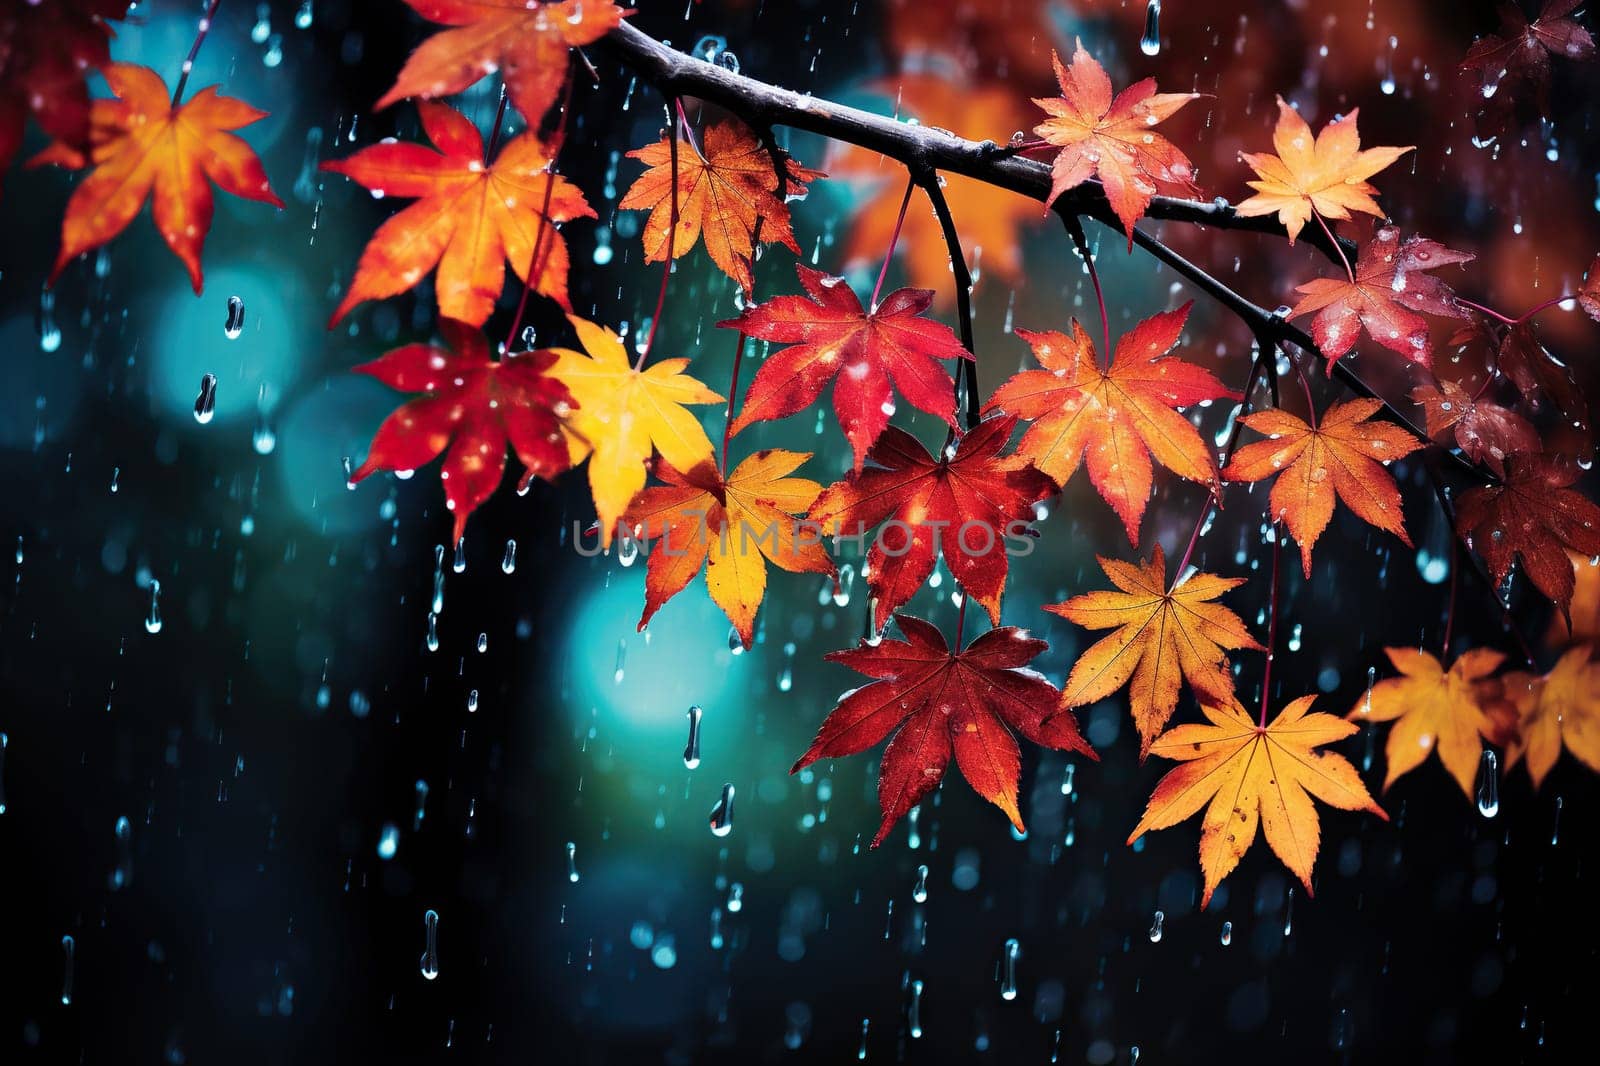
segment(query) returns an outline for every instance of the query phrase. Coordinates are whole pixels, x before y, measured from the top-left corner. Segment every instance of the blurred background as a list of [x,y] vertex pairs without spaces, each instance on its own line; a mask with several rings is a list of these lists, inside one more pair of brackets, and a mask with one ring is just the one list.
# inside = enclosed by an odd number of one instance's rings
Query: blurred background
[[[0,1062],[822,1062],[1575,1061],[1596,997],[1593,864],[1600,835],[1600,782],[1567,756],[1537,794],[1519,768],[1488,818],[1430,761],[1382,797],[1392,822],[1325,810],[1313,901],[1258,843],[1201,914],[1193,822],[1124,846],[1162,766],[1142,765],[1122,697],[1082,712],[1101,763],[1024,752],[1025,839],[955,776],[876,852],[875,753],[786,773],[854,674],[821,658],[863,634],[864,583],[773,573],[754,648],[742,654],[698,582],[638,634],[643,560],[578,555],[571,535],[593,519],[581,475],[500,494],[474,516],[458,560],[434,467],[346,490],[344,469],[399,397],[348,370],[394,345],[431,336],[432,290],[364,306],[332,333],[322,327],[373,228],[395,208],[316,166],[387,136],[418,137],[412,105],[370,109],[428,26],[397,1],[223,2],[192,77],[272,112],[247,131],[287,209],[219,197],[199,298],[145,217],[44,289],[72,176],[14,167],[0,197],[0,478],[13,576],[0,595],[0,891],[8,899]],[[1210,195],[1245,196],[1239,150],[1264,150],[1282,93],[1316,125],[1359,107],[1364,143],[1420,146],[1378,181],[1397,222],[1480,257],[1451,279],[1465,295],[1513,313],[1575,285],[1600,244],[1600,143],[1590,126],[1597,67],[1556,61],[1548,113],[1527,105],[1496,133],[1474,118],[1484,98],[1455,72],[1472,39],[1499,26],[1491,4],[1386,0],[1166,4],[1152,35],[1146,2],[637,0],[636,24],[661,39],[770,82],[1002,142],[1038,121],[1028,97],[1055,94],[1048,55],[1080,38],[1121,87],[1140,77],[1207,95],[1165,126]],[[1320,543],[1312,582],[1288,565],[1273,702],[1319,691],[1318,708],[1342,714],[1359,700],[1386,644],[1439,645],[1451,542],[1417,462],[1397,464],[1414,551],[1340,513]],[[639,214],[614,209],[640,165],[624,156],[667,126],[661,98],[595,45],[596,84],[579,84],[561,165],[601,216],[569,225],[575,309],[636,338],[648,325],[660,272],[641,263]],[[985,391],[1030,359],[1011,328],[1056,329],[1095,310],[1082,262],[1036,204],[953,177],[947,192],[977,277],[977,362]],[[1059,684],[1088,635],[1038,608],[1102,584],[1094,553],[1132,557],[1119,523],[1081,476],[1045,510],[1036,552],[1013,562],[1004,618],[1051,641],[1036,666]],[[834,173],[794,208],[804,259],[870,289],[904,185],[897,166],[799,134],[784,140],[802,162]],[[734,288],[697,249],[676,271],[657,346],[722,392],[733,357]],[[1150,224],[1160,235],[1267,307],[1328,266],[1310,247]],[[1235,487],[1195,557],[1205,569],[1254,579],[1229,602],[1264,635],[1263,493]],[[1105,231],[1092,231],[1114,331],[1197,294]],[[149,0],[119,28],[113,55],[174,77],[202,4]],[[764,445],[815,451],[808,475],[827,483],[848,469],[849,451],[831,416],[806,414],[740,435],[733,459]],[[890,280],[933,287],[952,322],[950,263],[919,193]],[[1249,368],[1249,337],[1201,297],[1183,351],[1239,388]],[[1179,554],[1204,500],[1201,488],[1159,473],[1144,536]],[[1456,644],[1514,649],[1482,584],[1463,571]],[[1546,341],[1593,385],[1594,324],[1560,309],[1540,317]],[[1396,400],[1421,378],[1380,349],[1353,357],[1356,369]],[[759,297],[795,289],[791,254],[772,248],[756,266]],[[952,632],[952,583],[943,568],[911,607]],[[1382,737],[1366,731],[1342,747],[1375,790],[1382,779]],[[1548,667],[1547,608],[1518,591],[1516,616]],[[454,102],[487,128],[499,90],[491,77]],[[539,344],[571,343],[554,305],[532,301]],[[707,818],[728,784],[735,792],[731,832],[713,835]],[[1480,354],[1443,348],[1440,373],[1467,376]],[[703,709],[699,766],[684,761],[691,705]],[[897,421],[931,442],[943,429],[907,409]],[[217,377],[213,416],[194,416],[204,374]],[[1259,683],[1260,656],[1239,656],[1242,692]],[[518,289],[511,285],[489,334],[505,332]],[[1228,411],[1197,412],[1221,444]],[[235,297],[246,315],[237,338],[223,329]]]

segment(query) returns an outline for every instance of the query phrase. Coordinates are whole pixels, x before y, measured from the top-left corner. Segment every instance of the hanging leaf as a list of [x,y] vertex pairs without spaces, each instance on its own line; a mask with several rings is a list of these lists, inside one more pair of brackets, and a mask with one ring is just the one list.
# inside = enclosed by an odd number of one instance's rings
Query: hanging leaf
[[364,462],[350,477],[355,483],[378,471],[414,471],[445,452],[440,476],[454,521],[452,542],[462,539],[470,513],[494,494],[503,476],[508,445],[532,475],[550,479],[570,465],[561,420],[570,413],[571,397],[563,383],[547,375],[557,357],[547,350],[512,354],[494,362],[482,331],[468,324],[445,318],[439,326],[448,348],[425,344],[405,345],[355,369],[399,391],[425,394],[392,412],[378,428]]
[[170,91],[158,73],[145,67],[117,62],[102,71],[117,99],[93,102],[88,155],[61,141],[48,147],[29,164],[53,163],[75,168],[93,166],[69,199],[62,225],[60,249],[49,279],[53,283],[69,261],[114,239],[131,223],[149,197],[154,221],[164,241],[185,266],[196,295],[204,288],[200,256],[213,219],[212,183],[232,195],[282,208],[253,149],[231,132],[268,116],[244,102],[219,95],[215,86],[200,90],[184,103],[173,107]]
[[123,19],[130,7],[125,0],[52,0],[48,2],[8,2],[0,10],[0,174],[7,170],[22,145],[27,117],[31,114],[41,130],[58,143],[85,152],[91,148],[91,102],[86,76],[110,63],[109,39],[114,35],[109,22]]
[[568,73],[569,50],[593,43],[617,27],[632,10],[620,8],[611,0],[563,0],[556,2],[521,0],[405,0],[408,5],[427,20],[453,27],[433,34],[411,54],[393,85],[375,105],[379,110],[407,97],[434,99],[459,93],[489,74],[499,73],[513,104],[531,127],[537,127],[557,98]]
[[708,461],[683,474],[662,462],[656,472],[667,485],[646,488],[635,497],[620,521],[626,534],[655,543],[646,568],[646,604],[638,626],[641,632],[664,603],[679,592],[704,568],[710,597],[727,615],[748,649],[753,641],[755,617],[767,589],[764,558],[786,571],[832,574],[836,571],[817,534],[797,522],[822,489],[815,481],[787,476],[812,456],[808,453],[764,449],[746,458],[725,480]]
[[1001,596],[1008,572],[1008,540],[1020,536],[1033,516],[1032,505],[1055,491],[1051,480],[1032,466],[1001,455],[1015,427],[1015,418],[999,417],[981,423],[935,460],[915,437],[896,427],[888,427],[868,455],[873,464],[824,490],[810,510],[810,520],[831,536],[860,538],[887,520],[867,555],[868,586],[876,602],[872,625],[877,629],[925,583],[939,553],[963,591],[986,609],[993,624],[999,624]]
[[1440,381],[1437,386],[1422,385],[1412,389],[1411,398],[1423,407],[1427,433],[1436,440],[1447,430],[1453,429],[1455,443],[1469,459],[1486,464],[1498,475],[1503,474],[1505,460],[1510,454],[1539,450],[1540,438],[1531,424],[1511,410],[1487,400],[1476,399],[1455,381]]
[[1243,216],[1276,215],[1286,229],[1291,245],[1315,212],[1327,220],[1344,220],[1359,212],[1382,218],[1382,212],[1374,198],[1379,191],[1366,180],[1386,168],[1414,147],[1380,147],[1361,150],[1357,125],[1359,109],[1327,125],[1314,139],[1308,124],[1281,96],[1278,100],[1279,115],[1273,138],[1275,153],[1241,153],[1241,159],[1257,172],[1258,180],[1246,182],[1257,193],[1234,207]]
[[1547,674],[1540,676],[1520,672],[1508,673],[1503,681],[1505,695],[1515,709],[1519,719],[1516,733],[1507,750],[1507,771],[1524,758],[1535,789],[1539,789],[1554,766],[1563,747],[1593,772],[1600,773],[1600,665],[1591,661],[1592,649],[1584,645],[1568,650]]
[[[677,224],[673,229],[673,149],[665,134],[660,142],[628,153],[649,167],[634,182],[617,206],[650,211],[642,236],[646,263],[666,260],[668,234],[673,231],[672,258],[681,258],[703,237],[706,249],[715,264],[747,293],[753,290],[754,243],[759,219],[762,243],[780,243],[798,255],[801,250],[792,232],[789,207],[778,195],[778,176],[770,153],[748,126],[730,117],[707,124],[700,149],[680,136],[677,154]],[[822,172],[806,168],[784,155],[785,194],[790,199],[805,196],[808,182],[825,176]]]
[[1481,737],[1501,744],[1505,738],[1502,730],[1486,712],[1478,693],[1478,685],[1498,668],[1505,656],[1484,648],[1465,651],[1446,670],[1437,658],[1421,649],[1389,647],[1383,651],[1402,676],[1379,681],[1348,711],[1347,719],[1365,722],[1392,722],[1385,748],[1386,774],[1383,788],[1386,792],[1396,780],[1422,764],[1434,752],[1469,800],[1473,798],[1483,748]]
[[1269,500],[1273,519],[1283,519],[1301,550],[1304,576],[1310,577],[1313,548],[1332,516],[1336,499],[1344,502],[1361,520],[1397,536],[1408,547],[1412,546],[1404,527],[1401,498],[1393,477],[1383,466],[1421,448],[1423,443],[1398,426],[1369,420],[1384,406],[1376,399],[1358,399],[1332,405],[1315,428],[1284,410],[1269,410],[1247,415],[1239,421],[1269,439],[1241,446],[1222,475],[1225,479],[1252,482],[1276,477]]
[[1207,370],[1167,355],[1177,343],[1193,303],[1158,314],[1139,323],[1119,340],[1109,368],[1101,369],[1092,340],[1075,319],[1070,337],[1058,332],[1015,331],[1030,346],[1043,369],[1018,372],[996,389],[984,410],[1012,413],[1032,422],[1020,443],[1017,452],[1064,487],[1086,457],[1091,482],[1123,521],[1130,543],[1137,546],[1142,517],[1153,487],[1152,458],[1181,477],[1216,487],[1217,471],[1213,455],[1194,427],[1177,409],[1217,398],[1239,399]]
[[900,613],[895,618],[906,640],[861,641],[857,648],[828,653],[827,657],[875,680],[844,695],[825,720],[811,746],[792,768],[791,774],[821,759],[858,754],[894,733],[880,763],[878,793],[883,820],[871,846],[878,847],[897,821],[939,786],[952,757],[973,789],[1001,809],[1019,832],[1025,830],[1019,806],[1020,753],[1015,734],[1039,746],[1098,758],[1080,733],[1071,712],[1052,712],[1060,692],[1026,665],[1049,646],[1016,627],[995,628],[952,654],[940,630],[925,621]]
[[780,419],[808,408],[834,378],[834,410],[854,453],[854,470],[860,470],[869,449],[888,425],[896,390],[914,406],[955,426],[954,381],[939,359],[972,358],[948,326],[920,316],[932,305],[931,291],[898,289],[867,310],[847,283],[801,264],[796,269],[807,296],[778,296],[745,311],[739,318],[718,323],[719,327],[738,330],[754,338],[790,346],[766,358],[751,382],[730,431],[736,435],[754,422]]
[[1044,608],[1090,630],[1116,629],[1080,655],[1063,687],[1062,707],[1076,707],[1096,703],[1128,684],[1131,713],[1139,734],[1142,761],[1176,709],[1181,683],[1187,681],[1200,700],[1222,706],[1232,699],[1235,687],[1225,649],[1263,651],[1235,612],[1212,600],[1244,584],[1244,580],[1197,573],[1168,588],[1164,552],[1158,543],[1148,563],[1141,565],[1098,556],[1099,565],[1119,591],[1095,591]]
[[1340,754],[1316,750],[1356,733],[1357,727],[1332,715],[1309,711],[1315,697],[1303,696],[1289,703],[1269,725],[1262,727],[1236,703],[1201,707],[1209,724],[1182,724],[1160,736],[1150,747],[1151,754],[1181,762],[1159,780],[1141,820],[1129,836],[1130,844],[1147,831],[1175,826],[1205,809],[1198,853],[1203,877],[1202,909],[1208,904],[1217,886],[1236,867],[1263,827],[1270,848],[1312,895],[1311,874],[1320,844],[1320,822],[1313,799],[1344,810],[1368,812],[1388,820],[1348,760]]
[[[439,314],[480,326],[487,320],[504,285],[504,263],[508,260],[518,278],[570,310],[567,294],[568,254],[564,239],[550,226],[573,219],[597,217],[577,188],[549,171],[544,145],[531,132],[510,140],[486,166],[482,136],[468,119],[443,104],[418,104],[424,130],[438,152],[414,143],[384,141],[343,160],[324,162],[321,169],[345,175],[380,196],[418,199],[381,225],[366,246],[347,292],[329,320],[330,329],[361,301],[385,298],[411,289],[437,267],[435,285]],[[539,277],[529,281],[537,244],[542,243]],[[548,201],[548,216],[540,217]]]
[[565,423],[571,464],[575,466],[588,458],[588,478],[597,513],[602,546],[609,546],[619,519],[646,482],[646,465],[654,451],[674,470],[692,470],[713,458],[713,448],[700,422],[684,405],[724,403],[726,399],[683,372],[690,361],[685,358],[659,359],[646,368],[634,367],[620,339],[608,328],[571,315],[567,316],[585,352],[559,348],[553,350],[557,358],[549,373],[568,388],[577,406]]
[[1190,159],[1153,128],[1202,94],[1157,93],[1154,78],[1142,79],[1113,97],[1111,82],[1105,71],[1079,41],[1070,66],[1063,68],[1058,55],[1051,55],[1062,96],[1033,101],[1050,116],[1033,130],[1046,141],[1061,148],[1052,165],[1052,185],[1046,205],[1093,176],[1099,178],[1108,201],[1128,234],[1131,251],[1134,226],[1157,194],[1197,200],[1201,195]]

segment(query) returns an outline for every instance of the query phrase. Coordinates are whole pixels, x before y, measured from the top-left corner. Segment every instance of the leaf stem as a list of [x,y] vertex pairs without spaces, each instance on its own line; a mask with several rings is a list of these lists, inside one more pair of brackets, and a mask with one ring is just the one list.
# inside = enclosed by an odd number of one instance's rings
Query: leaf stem
[[1336,250],[1339,259],[1346,270],[1350,284],[1356,284],[1356,279],[1351,262],[1331,229],[1321,214],[1313,208],[1312,214],[1317,220],[1332,247]]
[[175,110],[180,104],[196,58],[211,28],[220,0],[210,0],[208,6],[198,22],[196,37],[182,65],[179,78],[174,89],[172,100],[172,106]]
[[869,314],[876,311],[881,291],[903,227],[912,193],[916,185],[915,177],[908,176],[908,181],[904,195],[879,274],[869,302]]
[[1455,299],[1458,304],[1476,311],[1501,323],[1509,326],[1518,324],[1522,320],[1511,318],[1491,308],[1456,295]]
[[1309,382],[1298,360],[1291,357],[1289,361],[1301,386],[1307,406],[1307,420],[1310,427],[1314,432],[1318,427],[1318,416]]
[[1279,605],[1282,534],[1277,522],[1272,524],[1273,542],[1268,629],[1265,664],[1263,672],[1258,725],[1262,730],[1266,728],[1270,698],[1270,686],[1276,647],[1276,639]]
[[1084,262],[1092,283],[1102,326],[1103,348],[1101,359],[1103,365],[1109,366],[1112,355],[1109,334],[1109,319],[1096,264],[1080,220],[1077,215],[1063,215],[1068,233]]
[[[664,306],[676,253],[676,235],[679,219],[678,179],[679,175],[679,138],[675,134],[669,138],[671,188],[670,197],[670,219],[665,251],[662,279],[645,346],[640,353],[635,365],[635,371],[643,368],[653,348]],[[681,114],[681,105],[677,96],[672,96],[669,112]]]
[[498,148],[502,133],[502,123],[507,108],[508,96],[506,85],[502,82],[498,103],[491,127],[491,134],[485,150],[484,161],[486,166],[491,164]]
[[981,422],[981,409],[975,355],[975,341],[971,301],[972,279],[960,241],[958,232],[936,171],[927,171],[922,176],[921,183],[929,199],[940,226],[950,259],[954,281],[959,331],[963,345],[971,358],[958,361],[955,377],[955,403],[959,413],[964,379],[966,399],[965,424],[969,431]]

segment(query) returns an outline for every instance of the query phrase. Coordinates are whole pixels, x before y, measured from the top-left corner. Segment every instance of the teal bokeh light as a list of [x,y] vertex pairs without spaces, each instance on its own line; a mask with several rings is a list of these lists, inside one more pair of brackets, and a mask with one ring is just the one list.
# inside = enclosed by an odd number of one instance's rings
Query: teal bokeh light
[[[647,633],[635,632],[644,596],[645,559],[642,554],[628,569],[607,558],[596,562],[612,569],[609,581],[585,578],[563,652],[571,668],[569,706],[580,722],[590,722],[618,742],[618,754],[623,757],[636,740],[644,742],[662,761],[679,760],[687,734],[687,708],[697,704],[706,710],[702,733],[703,757],[714,761],[719,737],[737,738],[752,713],[742,694],[748,691],[747,675],[765,659],[762,645],[737,656],[728,649],[728,620],[710,600],[700,578],[672,600],[654,617]],[[617,681],[620,648],[622,676]]]
[[[275,457],[281,495],[289,504],[294,516],[319,532],[336,534],[370,528],[383,521],[381,513],[393,477],[377,475],[351,490],[347,488],[341,459],[348,456],[358,463],[381,419],[405,398],[372,380],[358,375],[341,374],[290,403],[280,423]],[[432,465],[417,473],[417,477],[437,478]]]

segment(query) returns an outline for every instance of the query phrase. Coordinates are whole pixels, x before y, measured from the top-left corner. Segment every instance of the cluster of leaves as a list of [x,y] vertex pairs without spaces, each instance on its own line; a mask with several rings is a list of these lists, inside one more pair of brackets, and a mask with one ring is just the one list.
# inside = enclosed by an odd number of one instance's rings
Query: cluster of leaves
[[[1456,532],[1501,584],[1519,559],[1532,585],[1561,609],[1560,658],[1547,673],[1503,672],[1500,653],[1478,647],[1445,662],[1418,648],[1387,649],[1399,676],[1376,684],[1344,718],[1314,711],[1308,695],[1270,716],[1265,677],[1254,717],[1237,693],[1232,653],[1271,652],[1220,599],[1244,579],[1190,571],[1193,541],[1172,575],[1159,544],[1144,561],[1099,560],[1112,589],[1089,591],[1046,609],[1103,636],[1076,660],[1059,690],[1028,667],[1047,645],[999,622],[1009,563],[1000,541],[1026,532],[1037,504],[1064,489],[1081,464],[1137,549],[1157,466],[1206,488],[1208,510],[1230,483],[1272,480],[1268,517],[1297,541],[1305,575],[1337,504],[1408,545],[1400,490],[1386,466],[1426,446],[1367,397],[1316,408],[1250,410],[1252,386],[1278,353],[1262,350],[1241,393],[1179,354],[1190,305],[1138,321],[1102,358],[1080,322],[1063,331],[1016,330],[1039,364],[997,385],[979,416],[958,420],[955,375],[975,353],[931,312],[934,288],[904,288],[864,302],[844,279],[797,264],[800,292],[753,303],[759,246],[798,247],[787,204],[822,177],[734,116],[703,115],[698,136],[681,106],[661,140],[629,153],[646,166],[620,204],[645,213],[644,258],[669,265],[699,244],[745,296],[743,313],[719,326],[777,345],[739,398],[721,396],[687,373],[687,358],[652,358],[654,331],[634,360],[615,331],[571,314],[563,223],[596,215],[579,190],[556,174],[573,49],[601,39],[631,13],[610,0],[405,0],[440,30],[416,49],[378,106],[415,98],[428,145],[387,140],[325,165],[377,194],[413,201],[377,229],[329,325],[363,302],[397,296],[432,274],[444,345],[406,344],[357,369],[415,397],[385,419],[355,477],[414,469],[436,458],[458,540],[472,511],[497,491],[512,451],[529,478],[552,478],[585,462],[601,540],[652,540],[640,628],[699,575],[748,647],[771,565],[793,573],[834,574],[824,541],[881,531],[865,564],[875,636],[827,657],[873,680],[840,700],[795,768],[889,742],[881,762],[878,842],[941,781],[952,758],[972,787],[1022,829],[1018,740],[1093,757],[1074,711],[1126,689],[1142,752],[1178,763],[1160,780],[1132,837],[1199,815],[1206,901],[1263,830],[1270,848],[1309,889],[1320,834],[1314,801],[1384,816],[1350,762],[1326,748],[1370,721],[1389,721],[1387,787],[1435,752],[1469,797],[1485,740],[1542,783],[1563,748],[1600,771],[1600,606],[1600,509],[1575,489],[1577,463],[1546,448],[1535,424],[1549,408],[1587,435],[1587,403],[1565,367],[1542,348],[1531,310],[1514,319],[1460,298],[1435,271],[1473,258],[1383,221],[1372,179],[1412,149],[1361,146],[1355,111],[1316,132],[1281,99],[1270,151],[1240,156],[1257,175],[1237,214],[1275,217],[1292,245],[1307,229],[1342,263],[1295,289],[1327,372],[1365,336],[1432,377],[1434,318],[1461,323],[1450,346],[1482,345],[1493,357],[1481,383],[1436,378],[1412,392],[1428,430],[1495,475],[1455,501]],[[15,149],[26,110],[56,139],[36,160],[89,171],[68,203],[56,269],[121,233],[149,197],[159,231],[200,289],[212,188],[280,206],[254,153],[233,133],[264,114],[207,88],[185,102],[150,69],[108,62],[106,22],[121,10],[98,0],[69,0],[0,18],[0,163]],[[1156,196],[1201,197],[1191,160],[1155,128],[1197,97],[1159,92],[1152,78],[1118,91],[1081,44],[1067,65],[1050,55],[1061,96],[1040,99],[1039,145],[1054,152],[1048,200],[1099,190],[1129,239]],[[1550,0],[1534,22],[1508,14],[1505,34],[1475,44],[1462,70],[1483,75],[1485,99],[1510,82],[1544,92],[1550,54],[1583,60],[1595,51],[1569,0]],[[729,469],[731,441],[754,425],[808,410],[831,384],[835,418],[854,455],[850,473],[829,487],[799,475],[806,453],[757,449]],[[484,336],[509,267],[525,289],[560,304],[581,347],[515,351]],[[968,644],[901,612],[940,559],[994,627]],[[497,71],[528,130],[502,145],[441,100]],[[935,221],[906,222],[909,191],[873,200],[856,228],[893,252],[903,225],[946,240]],[[1231,442],[1219,462],[1184,411],[1219,399],[1241,403],[1236,423],[1261,439]],[[900,398],[949,425],[937,453],[890,422]],[[974,97],[948,81],[921,94],[980,116],[1000,114],[1015,101]],[[691,407],[726,403],[728,420],[721,455]],[[985,200],[977,227],[1013,228],[1016,205]],[[1600,320],[1600,259],[1574,300]],[[1169,728],[1187,684],[1206,719]],[[90,103],[81,76],[101,69],[115,97]],[[942,250],[935,270],[913,257],[911,277],[944,278]],[[1340,222],[1358,238],[1355,260],[1346,259]],[[904,640],[881,635],[892,615]]]

